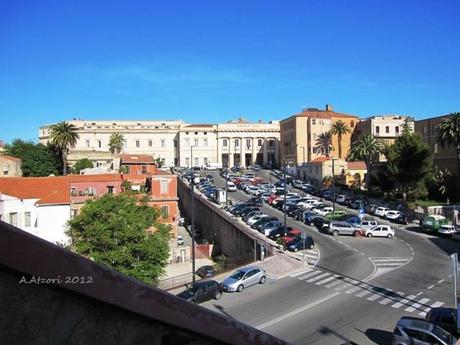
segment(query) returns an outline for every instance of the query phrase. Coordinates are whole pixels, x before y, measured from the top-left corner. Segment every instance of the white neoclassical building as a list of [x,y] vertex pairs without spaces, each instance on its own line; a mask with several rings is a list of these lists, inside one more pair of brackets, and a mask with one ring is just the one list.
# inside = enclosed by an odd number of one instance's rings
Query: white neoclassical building
[[[254,164],[267,166],[271,163],[273,167],[279,166],[279,146],[280,130],[278,121],[272,121],[268,123],[249,123],[243,117],[235,121],[231,121],[221,124],[188,124],[180,120],[174,121],[97,121],[76,119],[68,122],[78,127],[79,138],[76,147],[69,152],[68,159],[71,165],[83,158],[89,158],[96,167],[111,167],[113,160],[113,156],[109,150],[109,138],[112,133],[117,132],[123,134],[124,142],[122,153],[133,154],[150,154],[155,158],[164,159],[165,166],[170,167],[178,166],[187,167],[193,166],[204,167],[217,163],[223,166],[248,166]],[[51,124],[40,127],[39,132],[40,142],[46,144],[49,138]]]

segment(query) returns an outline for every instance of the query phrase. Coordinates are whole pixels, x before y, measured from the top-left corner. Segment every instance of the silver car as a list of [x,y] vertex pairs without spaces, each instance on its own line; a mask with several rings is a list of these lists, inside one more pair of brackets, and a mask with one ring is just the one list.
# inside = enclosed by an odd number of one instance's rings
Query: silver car
[[426,345],[430,344],[447,345],[452,345],[456,343],[457,339],[440,327],[422,319],[407,317],[402,317],[397,323],[393,333],[393,345]]
[[222,284],[224,291],[229,292],[233,292],[235,291],[242,292],[244,288],[248,287],[255,284],[264,284],[266,280],[266,273],[262,268],[254,266],[250,266],[238,270],[229,277],[224,280]]
[[334,236],[342,235],[346,235],[361,236],[363,235],[361,228],[355,226],[346,222],[340,221],[335,221],[330,223],[328,227],[326,228],[328,233]]

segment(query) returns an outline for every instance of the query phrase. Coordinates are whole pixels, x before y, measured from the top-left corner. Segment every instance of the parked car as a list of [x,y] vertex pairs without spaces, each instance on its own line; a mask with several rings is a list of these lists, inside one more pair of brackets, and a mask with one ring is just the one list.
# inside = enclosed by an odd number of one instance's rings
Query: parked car
[[223,281],[222,285],[224,291],[229,292],[233,292],[235,291],[242,292],[244,288],[257,284],[264,284],[266,280],[266,273],[262,268],[254,266],[249,266],[236,271],[230,276]]
[[229,192],[233,192],[237,191],[237,187],[236,187],[235,183],[234,183],[230,181],[228,181],[227,184],[227,188]]
[[438,233],[443,236],[451,237],[455,234],[456,230],[455,226],[451,225],[443,225],[438,229]]
[[277,229],[278,228],[284,226],[277,220],[272,221],[268,222],[261,227],[260,232],[264,234],[265,236],[269,236],[271,232]]
[[346,218],[346,212],[342,210],[337,210],[326,214],[325,217],[330,220],[342,220],[345,216]]
[[365,206],[365,212],[369,214],[374,214],[374,213],[378,207],[377,205],[373,204],[369,204]]
[[177,245],[184,245],[185,242],[183,237],[182,235],[178,235],[176,239],[177,243]]
[[344,219],[346,222],[355,226],[359,226],[361,223],[361,219],[360,217],[355,215],[351,215],[351,216],[346,217],[346,219]]
[[444,345],[454,345],[457,341],[457,339],[440,327],[423,319],[410,317],[402,317],[397,323],[393,333],[393,345],[431,344]]
[[396,210],[390,210],[386,212],[385,217],[387,219],[391,221],[392,221],[398,218],[401,214],[401,212]]
[[390,211],[390,209],[385,207],[377,207],[374,213],[377,216],[381,217],[385,217],[388,211]]
[[238,216],[243,217],[244,217],[248,214],[255,211],[259,211],[259,208],[255,206],[246,206],[248,207],[244,208],[235,214]]
[[392,238],[396,235],[395,234],[394,230],[388,225],[378,225],[370,229],[365,230],[364,232],[366,237],[383,237]]
[[251,226],[256,223],[259,221],[259,220],[270,217],[266,214],[261,213],[256,215],[255,215],[250,218],[247,220],[247,224]]
[[325,207],[319,210],[315,210],[315,211],[317,214],[325,216],[327,214],[333,212],[333,208],[331,207]]
[[458,230],[452,235],[452,239],[458,241],[460,240],[460,230]]
[[250,199],[245,203],[248,205],[260,207],[264,206],[263,205],[263,199],[259,197],[254,197]]
[[328,233],[334,236],[343,235],[347,235],[360,236],[363,234],[361,229],[354,226],[348,223],[341,221],[334,221],[336,222],[331,222],[326,228]]
[[338,203],[341,203],[345,201],[346,197],[345,195],[338,195],[337,194],[336,199],[335,201]]
[[377,221],[371,220],[363,220],[360,225],[361,229],[365,232],[365,231],[369,230],[378,225]]
[[297,238],[292,241],[287,243],[287,250],[291,251],[296,252],[299,250],[309,249],[313,249],[315,246],[313,238],[310,236],[308,236],[304,238]]
[[421,225],[421,230],[424,231],[435,232],[439,230],[439,229],[442,225],[446,225],[448,224],[448,220],[443,216],[439,215],[428,215],[422,220]]
[[260,220],[253,224],[252,227],[254,229],[259,230],[267,223],[271,221],[278,220],[276,217],[268,217]]
[[186,285],[186,290],[178,294],[177,296],[191,302],[198,303],[204,302],[213,299],[220,299],[222,295],[222,285],[214,280],[205,280],[203,281],[198,281],[191,285]]
[[245,223],[246,222],[251,218],[257,215],[261,214],[263,213],[259,210],[261,209],[256,209],[258,210],[254,210],[248,213],[243,216],[242,215],[242,219]]
[[214,277],[216,272],[215,268],[211,265],[200,266],[196,271],[196,274],[201,278],[209,278]]
[[322,216],[318,215],[319,216],[315,216],[311,221],[311,224],[320,229],[324,227],[324,226],[329,224],[330,220],[329,220]]
[[289,227],[288,231],[285,237],[284,235],[282,239],[283,244],[287,245],[286,244],[298,239],[302,237],[302,231],[298,229],[294,229],[291,227]]
[[390,220],[393,222],[400,224],[407,225],[409,222],[409,218],[406,214],[401,212],[399,216],[397,218]]
[[365,208],[365,202],[362,200],[355,200],[351,202],[350,207],[353,209],[358,209]]
[[443,308],[437,307],[439,308],[432,308],[426,315],[425,319],[430,322],[434,323],[452,334],[457,335],[457,310],[454,308]]

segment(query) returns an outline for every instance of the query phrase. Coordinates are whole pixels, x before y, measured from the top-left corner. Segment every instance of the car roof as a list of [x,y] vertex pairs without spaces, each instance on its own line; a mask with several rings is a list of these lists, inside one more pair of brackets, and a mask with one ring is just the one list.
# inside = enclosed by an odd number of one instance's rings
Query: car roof
[[260,267],[256,266],[248,266],[246,267],[241,268],[237,271],[246,272],[247,272],[254,269],[258,269],[263,271],[264,270]]
[[431,331],[434,327],[434,325],[430,322],[420,318],[408,317],[403,317],[398,321],[397,325],[402,327],[416,329],[427,331]]

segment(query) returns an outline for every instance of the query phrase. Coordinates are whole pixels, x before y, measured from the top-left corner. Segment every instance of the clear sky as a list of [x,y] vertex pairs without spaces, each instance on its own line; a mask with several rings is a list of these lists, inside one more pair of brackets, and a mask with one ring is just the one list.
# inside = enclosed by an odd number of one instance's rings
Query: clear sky
[[87,119],[180,119],[190,122],[223,122],[243,115],[252,121],[282,119],[306,107],[322,107],[329,102],[337,111],[364,116],[393,113],[410,115],[420,118],[460,111],[460,0],[334,0],[324,1],[310,0],[296,1],[250,0],[124,1],[0,0],[0,138],[8,142],[17,137],[36,140],[39,126],[76,117]]

